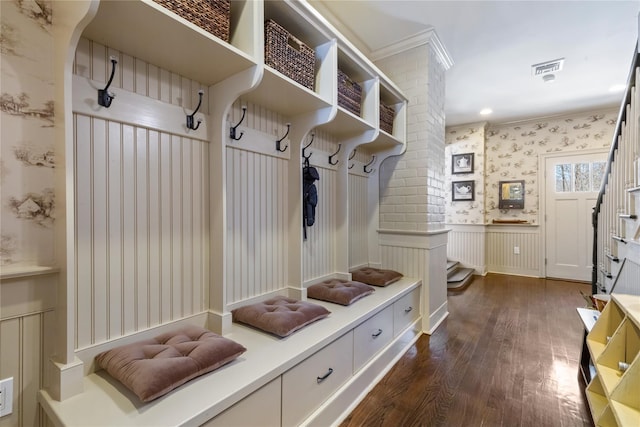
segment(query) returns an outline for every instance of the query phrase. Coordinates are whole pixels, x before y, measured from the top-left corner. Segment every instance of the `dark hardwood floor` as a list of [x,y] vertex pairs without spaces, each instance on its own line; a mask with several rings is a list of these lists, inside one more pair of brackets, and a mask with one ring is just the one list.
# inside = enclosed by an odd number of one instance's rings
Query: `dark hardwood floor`
[[592,426],[591,419],[585,397],[581,390],[578,369],[583,329],[575,308],[585,304],[579,292],[590,293],[590,285],[563,281],[490,274],[485,277],[478,277],[462,292],[449,292],[448,300],[449,316],[431,336],[423,335],[347,418],[341,426],[543,426]]

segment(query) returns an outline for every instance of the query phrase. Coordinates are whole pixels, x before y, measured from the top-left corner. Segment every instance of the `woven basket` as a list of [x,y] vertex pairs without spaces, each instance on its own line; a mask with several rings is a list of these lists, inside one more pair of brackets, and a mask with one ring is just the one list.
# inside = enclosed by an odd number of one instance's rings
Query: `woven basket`
[[272,20],[268,20],[265,24],[265,64],[271,67],[305,87],[314,91],[315,51],[311,48],[307,46],[281,26]]
[[380,105],[380,129],[392,135],[393,128],[393,124],[395,113],[394,108],[386,105],[381,102]]
[[230,14],[230,0],[153,0],[157,3],[170,10],[178,15],[226,42],[229,42]]
[[361,112],[361,105],[362,89],[360,85],[349,78],[345,73],[338,69],[338,105],[348,110],[357,116],[360,116]]

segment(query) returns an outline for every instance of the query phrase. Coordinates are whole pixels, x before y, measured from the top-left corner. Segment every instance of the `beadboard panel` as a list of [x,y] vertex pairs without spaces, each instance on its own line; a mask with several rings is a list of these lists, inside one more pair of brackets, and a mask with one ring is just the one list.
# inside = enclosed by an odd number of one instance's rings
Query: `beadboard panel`
[[115,57],[118,62],[110,90],[116,94],[116,103],[118,90],[111,89],[121,89],[192,110],[199,102],[198,91],[203,90],[203,101],[199,111],[208,114],[208,89],[198,82],[168,71],[96,42],[82,37],[77,46],[73,70],[74,74],[93,80],[106,83],[110,77],[111,69],[110,57]]
[[[535,227],[507,226],[497,226],[493,227],[489,226],[487,230],[486,241],[486,250],[487,268],[489,272],[512,274],[539,277],[544,277],[541,264],[540,239],[539,229]],[[514,247],[518,246],[521,254],[514,254]]]
[[459,225],[447,224],[447,228],[452,228],[448,235],[447,255],[450,260],[459,261],[463,266],[474,269],[476,274],[484,275],[486,271],[485,259],[486,255],[486,237],[484,225]]
[[13,414],[0,418],[0,427],[29,426],[46,426],[46,417],[37,402],[37,394],[40,389],[48,385],[45,366],[53,352],[53,343],[51,339],[55,335],[54,326],[55,322],[53,308],[55,304],[55,289],[57,282],[57,274],[36,276],[2,280],[0,287],[0,378],[14,377],[13,399]]
[[207,184],[205,162],[208,157],[208,144],[204,141],[182,137],[77,114],[75,119],[76,217],[76,348],[81,348],[199,312],[204,309],[204,287],[206,282]]
[[422,248],[407,247],[386,245],[381,244],[381,256],[382,268],[394,270],[400,272],[405,276],[410,277],[424,277],[425,269],[425,262],[426,250]]
[[260,295],[285,287],[287,282],[288,260],[288,243],[286,237],[288,206],[286,181],[288,161],[282,159],[248,151],[228,147],[226,151],[227,195],[227,269],[226,279],[227,305]]
[[349,174],[349,265],[350,269],[363,265],[368,263],[368,202],[367,198],[368,192],[368,178],[357,175]]
[[303,243],[303,280],[306,282],[335,272],[335,231],[337,226],[335,209],[337,189],[337,175],[334,170],[317,167],[320,178],[316,183],[318,194],[318,204],[316,208],[314,225],[307,228],[307,239]]

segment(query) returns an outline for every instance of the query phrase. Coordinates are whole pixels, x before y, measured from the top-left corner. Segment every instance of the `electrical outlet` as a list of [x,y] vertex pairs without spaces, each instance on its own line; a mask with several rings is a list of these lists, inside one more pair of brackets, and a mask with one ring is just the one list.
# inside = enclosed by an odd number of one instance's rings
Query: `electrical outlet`
[[519,255],[520,254],[520,250],[519,246],[514,246],[513,253],[517,255]]
[[8,415],[12,413],[13,399],[13,377],[11,377],[0,381],[0,417]]

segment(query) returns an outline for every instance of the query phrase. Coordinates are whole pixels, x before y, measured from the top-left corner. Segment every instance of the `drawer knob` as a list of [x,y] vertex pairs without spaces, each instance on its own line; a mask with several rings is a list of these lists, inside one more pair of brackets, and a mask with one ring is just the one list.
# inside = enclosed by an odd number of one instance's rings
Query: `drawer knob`
[[327,373],[322,376],[317,377],[317,382],[318,384],[322,382],[326,379],[333,373],[333,369],[331,368],[329,368],[327,372]]
[[411,312],[413,309],[412,307],[409,307],[405,309],[404,312],[407,313]]
[[621,372],[625,372],[629,367],[629,364],[621,361],[619,362],[618,363],[618,368]]
[[383,331],[381,330],[383,329],[377,329],[379,330],[375,333],[371,335],[373,336],[371,337],[376,338],[381,335]]

